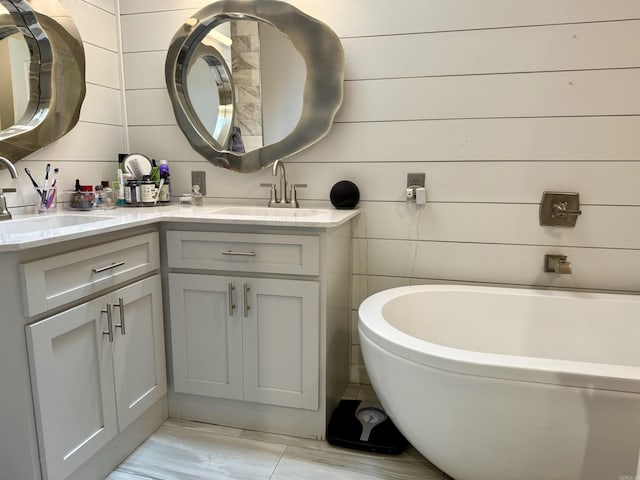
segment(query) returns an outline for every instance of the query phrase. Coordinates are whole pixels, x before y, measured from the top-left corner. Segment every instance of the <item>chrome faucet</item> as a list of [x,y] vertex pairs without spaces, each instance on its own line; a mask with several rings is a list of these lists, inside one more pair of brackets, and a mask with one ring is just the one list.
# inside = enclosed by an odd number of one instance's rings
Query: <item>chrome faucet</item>
[[14,179],[18,178],[18,173],[17,169],[13,163],[11,161],[4,157],[0,156],[0,163],[5,165],[9,171],[10,175]]
[[[6,200],[4,193],[16,192],[16,188],[0,188],[0,221],[4,220],[8,220],[12,218],[11,214],[8,210]],[[9,171],[10,175],[14,179],[18,178],[18,172],[14,164],[4,157],[0,156],[0,163],[5,165]]]
[[262,183],[261,186],[270,188],[270,199],[268,205],[270,207],[281,207],[298,208],[299,204],[297,200],[296,192],[296,188],[302,188],[308,186],[305,184],[292,184],[290,187],[289,195],[287,195],[287,185],[285,168],[284,163],[279,159],[274,162],[272,169],[272,176],[277,177],[280,172],[280,189],[278,190],[275,183]]
[[277,177],[279,170],[281,174],[280,179],[280,195],[276,190],[276,203],[289,203],[287,196],[286,190],[287,184],[284,163],[279,159],[274,162],[272,169],[272,176]]
[[572,274],[572,263],[567,261],[567,256],[563,255],[553,255],[547,254],[544,258],[544,271],[549,273],[568,274]]

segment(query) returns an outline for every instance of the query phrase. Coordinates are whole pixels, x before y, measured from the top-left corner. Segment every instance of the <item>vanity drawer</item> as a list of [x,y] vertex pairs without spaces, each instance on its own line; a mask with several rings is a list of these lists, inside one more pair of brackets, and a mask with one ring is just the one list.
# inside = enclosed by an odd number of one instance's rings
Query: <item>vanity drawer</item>
[[159,233],[153,232],[38,260],[20,265],[20,271],[25,312],[26,316],[32,316],[80,299],[86,296],[120,284],[146,273],[159,269]]
[[319,275],[319,238],[312,236],[226,233],[214,232],[168,231],[167,235],[168,265],[172,268],[179,268],[255,272],[307,275]]

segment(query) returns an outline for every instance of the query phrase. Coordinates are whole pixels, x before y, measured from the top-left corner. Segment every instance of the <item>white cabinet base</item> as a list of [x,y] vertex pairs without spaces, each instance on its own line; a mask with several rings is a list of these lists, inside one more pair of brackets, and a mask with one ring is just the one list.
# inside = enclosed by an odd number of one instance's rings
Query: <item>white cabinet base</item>
[[108,475],[132,452],[152,434],[168,417],[167,397],[163,397],[143,413],[115,438],[68,477],[64,480],[102,480]]
[[169,391],[169,417],[175,418],[272,433],[317,439],[325,439],[325,412],[323,408],[316,411],[292,408],[235,400],[177,393]]

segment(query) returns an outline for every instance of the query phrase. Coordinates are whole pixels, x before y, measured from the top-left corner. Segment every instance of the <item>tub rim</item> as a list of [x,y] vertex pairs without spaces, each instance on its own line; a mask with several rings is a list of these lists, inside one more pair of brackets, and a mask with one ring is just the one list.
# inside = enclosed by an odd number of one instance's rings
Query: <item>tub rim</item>
[[358,332],[380,347],[405,359],[434,368],[460,374],[519,381],[640,393],[640,367],[524,356],[466,350],[433,343],[407,334],[388,323],[382,314],[382,308],[389,301],[403,295],[424,292],[482,292],[504,295],[537,296],[578,299],[591,298],[640,302],[640,296],[623,294],[583,292],[502,287],[439,284],[426,284],[391,288],[374,294],[365,299],[358,308]]

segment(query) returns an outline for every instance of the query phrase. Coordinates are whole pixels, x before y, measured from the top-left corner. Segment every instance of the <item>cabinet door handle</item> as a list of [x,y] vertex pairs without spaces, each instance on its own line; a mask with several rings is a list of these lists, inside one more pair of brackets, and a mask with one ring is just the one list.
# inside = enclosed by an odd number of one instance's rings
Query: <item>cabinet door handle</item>
[[235,308],[235,305],[233,301],[233,292],[235,288],[232,282],[228,282],[228,308],[229,316],[233,316]]
[[248,252],[237,252],[229,250],[230,251],[226,251],[220,253],[223,255],[230,256],[256,256],[256,253],[252,251]]
[[121,334],[124,335],[126,334],[125,325],[124,299],[121,297],[119,297],[119,303],[112,306],[115,308],[119,308],[120,320],[120,324],[117,324],[113,326],[116,328],[120,328],[121,330]]
[[248,293],[250,290],[250,288],[246,282],[244,285],[243,283],[243,296],[244,314],[244,318],[248,318],[250,308],[249,301],[249,297]]
[[93,268],[93,273],[96,274],[124,265],[126,263],[124,261],[113,263],[109,266]]
[[101,313],[106,313],[107,317],[107,331],[102,331],[103,335],[108,335],[109,341],[111,343],[113,343],[114,339],[113,325],[112,310],[112,306],[109,302],[106,305],[106,310],[101,310]]

